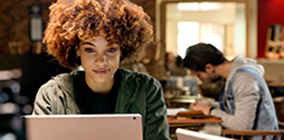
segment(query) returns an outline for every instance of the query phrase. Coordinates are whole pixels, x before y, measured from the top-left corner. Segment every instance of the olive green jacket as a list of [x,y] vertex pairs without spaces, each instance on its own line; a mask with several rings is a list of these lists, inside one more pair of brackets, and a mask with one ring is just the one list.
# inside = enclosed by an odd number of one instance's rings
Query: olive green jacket
[[[119,72],[121,72],[122,78],[118,93],[115,110],[115,113],[137,113],[141,114],[142,118],[143,130],[143,134],[144,140],[169,140],[169,128],[167,120],[166,108],[163,96],[163,92],[160,84],[157,80],[150,76],[144,74],[133,72],[123,69],[118,69]],[[73,85],[74,77],[77,73],[76,71],[69,74],[61,74],[55,77],[50,80],[45,84],[41,86],[36,96],[34,106],[33,115],[65,114],[80,114],[80,110],[78,106],[75,101],[76,96],[74,87]]]

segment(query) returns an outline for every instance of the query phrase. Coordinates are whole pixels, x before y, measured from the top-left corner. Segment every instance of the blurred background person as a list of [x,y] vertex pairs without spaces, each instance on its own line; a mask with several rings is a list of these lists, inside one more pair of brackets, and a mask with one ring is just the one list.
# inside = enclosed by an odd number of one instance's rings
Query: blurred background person
[[[246,58],[238,57],[238,56],[231,61],[227,60],[222,52],[210,44],[199,43],[188,48],[186,52],[186,56],[184,60],[184,66],[187,68],[201,80],[205,82],[215,82],[221,79],[225,79],[226,82],[221,91],[219,103],[215,105],[199,101],[192,103],[191,106],[194,110],[202,110],[205,115],[213,115],[221,118],[223,122],[220,124],[227,129],[240,130],[278,130],[278,123],[274,105],[271,94],[265,81],[263,78],[264,70],[261,65],[257,64],[255,60]],[[256,139],[261,139],[261,137],[253,137]]]

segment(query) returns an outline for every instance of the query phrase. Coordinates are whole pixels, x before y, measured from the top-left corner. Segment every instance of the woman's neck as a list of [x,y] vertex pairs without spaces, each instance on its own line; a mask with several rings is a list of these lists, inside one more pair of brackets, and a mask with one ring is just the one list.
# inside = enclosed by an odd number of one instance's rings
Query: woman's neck
[[91,80],[86,80],[86,82],[88,86],[93,92],[98,94],[102,94],[110,92],[110,90],[111,90],[114,83],[114,77],[107,83],[96,83],[95,81]]

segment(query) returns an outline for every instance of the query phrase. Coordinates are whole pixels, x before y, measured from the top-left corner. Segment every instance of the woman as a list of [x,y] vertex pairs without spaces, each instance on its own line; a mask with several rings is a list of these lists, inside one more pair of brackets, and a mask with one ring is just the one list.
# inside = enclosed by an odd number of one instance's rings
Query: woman
[[124,113],[140,113],[142,117],[144,140],[156,140],[169,139],[168,132],[168,124],[166,120],[166,108],[163,97],[163,92],[161,86],[157,80],[150,76],[144,74],[132,72],[118,67],[122,60],[133,60],[140,57],[146,46],[152,41],[153,35],[153,26],[149,23],[150,18],[141,8],[127,0],[59,0],[50,6],[50,19],[45,34],[44,41],[47,45],[49,54],[54,56],[62,66],[72,69],[76,69],[80,64],[85,71],[74,71],[69,74],[61,74],[51,79],[39,89],[35,101],[33,115],[64,114],[73,114]]

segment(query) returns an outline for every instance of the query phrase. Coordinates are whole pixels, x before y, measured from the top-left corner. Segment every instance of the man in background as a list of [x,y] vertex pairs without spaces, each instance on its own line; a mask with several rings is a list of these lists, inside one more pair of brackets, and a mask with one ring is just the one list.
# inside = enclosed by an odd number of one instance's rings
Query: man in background
[[220,124],[227,129],[240,130],[274,130],[278,129],[278,123],[272,98],[265,80],[263,79],[264,69],[261,65],[257,64],[255,60],[246,58],[238,57],[235,58],[231,61],[227,60],[222,53],[217,48],[210,44],[201,43],[189,47],[186,52],[186,56],[184,59],[184,67],[188,68],[191,72],[204,82],[214,82],[222,78],[226,80],[225,84],[221,90],[219,103],[215,104],[211,103],[206,103],[201,101],[197,101],[191,104],[192,110],[202,110],[205,115],[213,115],[221,118],[223,122]]

